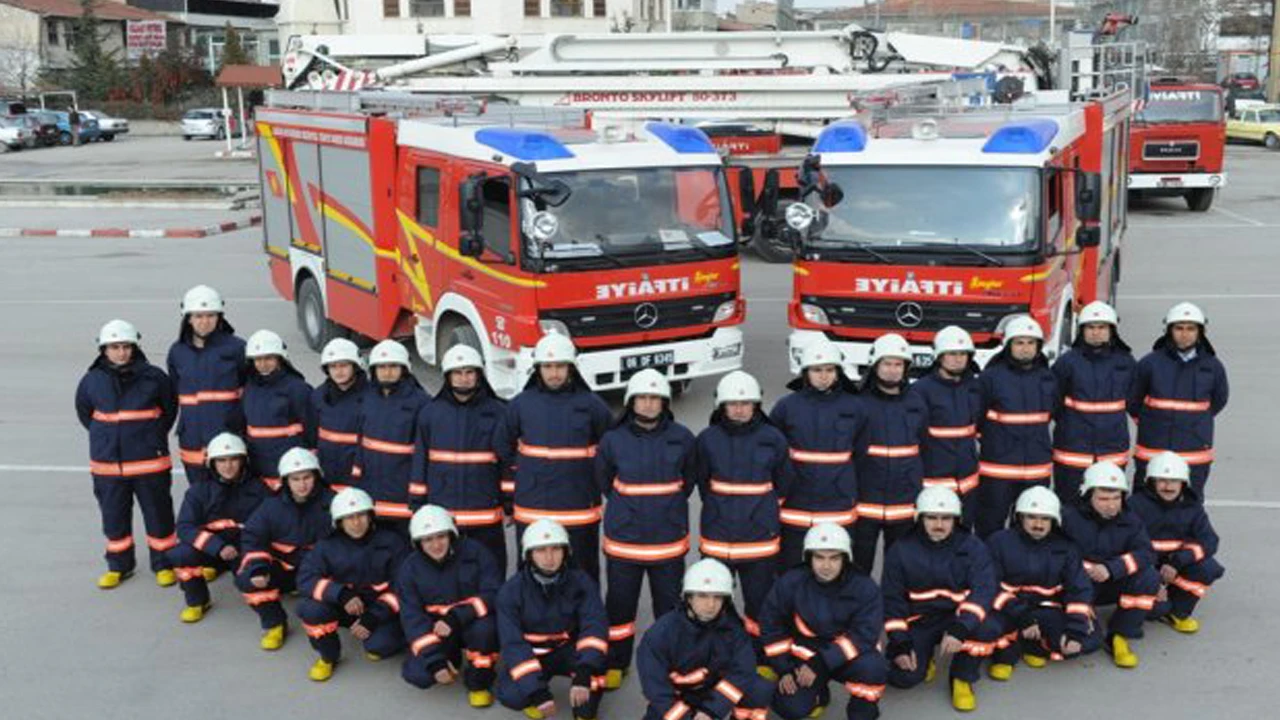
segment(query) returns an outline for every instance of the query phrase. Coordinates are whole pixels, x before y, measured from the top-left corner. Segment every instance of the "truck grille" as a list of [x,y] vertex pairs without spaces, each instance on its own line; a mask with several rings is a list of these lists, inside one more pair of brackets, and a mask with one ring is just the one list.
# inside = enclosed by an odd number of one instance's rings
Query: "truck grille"
[[849,327],[879,329],[935,331],[949,325],[957,325],[972,333],[993,333],[1001,318],[1011,314],[1028,313],[1029,307],[1022,304],[984,304],[941,301],[893,300],[870,300],[813,296],[802,296],[802,302],[824,309],[832,327]]
[[1198,141],[1147,141],[1143,147],[1143,160],[1196,160],[1200,154],[1200,146]]
[[[735,293],[725,293],[672,300],[646,301],[614,305],[606,305],[580,309],[544,310],[539,313],[539,320],[556,320],[564,323],[572,336],[583,337],[665,330],[711,324],[717,306],[735,299]],[[651,320],[654,313],[657,318]]]

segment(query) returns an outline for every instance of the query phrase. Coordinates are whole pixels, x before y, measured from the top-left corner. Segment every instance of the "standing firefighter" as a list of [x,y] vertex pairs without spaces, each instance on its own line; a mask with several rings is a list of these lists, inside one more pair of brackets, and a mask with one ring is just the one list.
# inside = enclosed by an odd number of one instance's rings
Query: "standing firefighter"
[[843,374],[841,353],[831,341],[819,339],[804,347],[801,359],[801,375],[786,385],[792,392],[778,401],[770,414],[770,419],[788,438],[790,458],[795,468],[795,482],[780,512],[782,527],[782,567],[789,568],[802,561],[804,538],[809,528],[818,523],[827,522],[838,524],[850,532],[857,517],[858,482],[853,459],[854,442],[862,427],[864,418],[854,384]]
[[321,367],[327,379],[312,392],[310,407],[313,415],[308,424],[316,433],[316,447],[323,475],[329,485],[337,492],[351,483],[351,472],[359,444],[359,429],[360,409],[369,384],[356,344],[339,337],[326,344],[321,353]]
[[624,400],[624,411],[615,426],[603,436],[595,461],[597,483],[607,499],[604,514],[604,550],[607,562],[607,586],[606,607],[609,618],[609,658],[605,689],[617,689],[630,665],[635,633],[635,622],[642,584],[647,574],[655,619],[677,607],[685,556],[689,550],[688,497],[692,489],[694,435],[675,419],[669,408],[671,389],[665,377],[654,369],[644,369],[629,378]]
[[973,492],[979,485],[977,429],[983,415],[982,391],[978,378],[978,369],[974,360],[975,346],[968,332],[957,326],[947,326],[937,332],[933,345],[935,360],[929,372],[912,385],[910,392],[919,396],[928,409],[928,425],[921,449],[924,470],[923,487],[948,487],[961,497],[966,522],[973,518]]
[[352,470],[352,483],[367,492],[374,502],[374,511],[382,526],[403,536],[411,516],[410,501],[425,497],[426,488],[410,486],[415,445],[416,423],[418,414],[427,401],[427,395],[411,372],[408,350],[395,340],[383,340],[372,349],[369,360],[372,383],[361,401],[360,418],[360,444]]
[[286,451],[295,447],[313,448],[315,430],[307,424],[312,417],[310,404],[312,389],[289,361],[285,344],[279,335],[269,330],[259,330],[251,335],[246,346],[246,357],[249,364],[242,402],[250,460],[255,472],[272,491],[279,491],[282,481],[277,472],[280,460]]
[[1139,362],[1129,402],[1129,413],[1136,419],[1138,429],[1135,453],[1137,460],[1136,482],[1142,481],[1147,463],[1159,452],[1165,450],[1176,452],[1191,466],[1191,488],[1203,498],[1214,455],[1214,437],[1215,417],[1227,406],[1229,391],[1226,370],[1205,334],[1207,320],[1202,310],[1193,304],[1183,302],[1170,309],[1164,319],[1165,333],[1154,343],[1152,351]]
[[521,545],[524,556],[520,570],[504,584],[498,594],[497,624],[504,670],[498,681],[498,700],[509,709],[522,710],[527,717],[537,720],[555,715],[557,707],[548,685],[554,676],[571,677],[570,704],[572,716],[579,720],[590,720],[597,717],[606,666],[608,623],[597,584],[584,572],[574,566],[569,534],[556,522],[544,519],[533,522],[524,530]]
[[194,483],[211,478],[206,468],[204,450],[214,436],[226,431],[240,433],[244,425],[240,407],[244,377],[245,342],[234,334],[234,330],[225,318],[225,303],[217,290],[201,285],[189,289],[181,303],[182,322],[178,339],[170,348],[167,360],[168,373],[177,393],[181,412],[177,428],[180,456],[188,481]]
[[495,395],[484,374],[483,359],[478,351],[466,345],[455,345],[444,354],[441,368],[445,382],[438,394],[420,410],[416,422],[416,443],[410,479],[410,490],[425,490],[425,494],[410,493],[410,507],[415,510],[426,501],[449,510],[462,535],[480,542],[492,553],[500,573],[505,575],[507,558],[503,518],[504,513],[500,485],[502,470],[493,447],[494,432],[505,416],[506,404]]
[[756,674],[752,643],[732,605],[733,577],[728,568],[715,559],[707,558],[694,563],[684,574],[681,605],[658,618],[641,640],[637,654],[637,667],[647,705],[643,720],[717,720],[730,717],[746,720],[765,720],[772,687]]
[[885,623],[880,587],[853,567],[851,540],[844,529],[832,523],[821,523],[808,530],[804,540],[804,565],[790,570],[779,578],[765,603],[761,625],[768,661],[780,677],[774,700],[773,709],[786,720],[811,717],[831,702],[828,683],[833,680],[842,684],[850,694],[845,716],[850,720],[873,720],[879,716],[879,701],[885,688],[887,668],[877,645]]
[[508,406],[504,421],[496,428],[494,446],[504,467],[515,466],[514,517],[521,532],[538,519],[552,520],[567,530],[578,566],[594,581],[599,582],[599,523],[602,516],[599,490],[593,479],[593,462],[599,441],[610,424],[610,413],[604,402],[591,390],[575,366],[576,351],[569,337],[553,333],[541,337],[533,351],[534,373],[523,390]]
[[106,547],[107,571],[98,578],[98,588],[113,589],[134,572],[135,561],[132,519],[135,496],[143,514],[151,568],[160,587],[173,585],[176,578],[164,553],[176,545],[172,495],[171,463],[167,436],[177,414],[176,398],[170,380],[163,371],[149,363],[140,346],[140,335],[134,326],[124,320],[112,320],[102,327],[97,336],[98,355],[77,388],[75,402],[77,416],[89,434],[90,470],[101,515]]
[[1072,347],[1054,363],[1052,370],[1057,379],[1062,401],[1058,408],[1053,432],[1054,490],[1063,503],[1070,504],[1077,500],[1083,471],[1096,461],[1107,460],[1123,467],[1127,464],[1130,440],[1126,407],[1136,363],[1129,348],[1118,335],[1118,316],[1112,307],[1100,300],[1084,306],[1078,318],[1078,333]]
[[491,706],[498,647],[494,602],[502,581],[502,572],[488,549],[478,541],[460,536],[447,509],[429,504],[417,510],[411,520],[409,529],[413,550],[399,569],[395,587],[402,604],[401,622],[410,651],[402,667],[402,677],[411,684],[424,689],[453,683],[466,662],[464,681],[472,708]]

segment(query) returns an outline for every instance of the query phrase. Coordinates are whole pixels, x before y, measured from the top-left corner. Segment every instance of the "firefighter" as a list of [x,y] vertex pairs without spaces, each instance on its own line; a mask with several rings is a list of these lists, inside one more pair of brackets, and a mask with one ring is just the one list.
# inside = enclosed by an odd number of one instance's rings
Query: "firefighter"
[[570,704],[572,716],[579,720],[595,719],[598,711],[607,657],[608,620],[596,582],[576,566],[569,533],[554,521],[539,518],[524,529],[521,545],[524,560],[519,571],[505,582],[498,594],[497,607],[498,634],[505,671],[500,675],[497,688],[498,700],[506,707],[522,711],[533,720],[555,716],[557,707],[548,683],[555,676],[571,677]]
[[1153,456],[1147,467],[1146,481],[1131,499],[1131,507],[1143,521],[1151,540],[1162,587],[1152,617],[1168,624],[1180,633],[1192,634],[1198,631],[1200,622],[1191,616],[1198,603],[1206,594],[1210,585],[1223,576],[1225,570],[1216,558],[1219,540],[1200,497],[1190,485],[1191,468],[1177,453],[1165,451]]
[[98,331],[98,355],[76,389],[75,406],[79,421],[89,433],[90,469],[106,542],[107,570],[97,580],[99,589],[113,589],[134,573],[133,505],[135,497],[143,515],[152,571],[159,586],[172,586],[177,578],[164,554],[176,545],[170,456],[167,435],[177,415],[177,401],[170,379],[161,369],[149,363],[140,346],[140,335],[133,325],[123,320],[110,320]]
[[600,494],[593,477],[593,461],[599,441],[612,421],[608,407],[589,387],[576,367],[576,351],[570,338],[551,332],[540,339],[533,352],[534,372],[522,392],[508,404],[505,418],[495,431],[494,446],[503,467],[515,467],[514,496],[514,518],[520,533],[537,519],[553,520],[567,529],[578,566],[595,581],[599,582],[599,523],[601,519]]
[[1068,507],[1064,515],[1064,529],[1081,550],[1085,570],[1092,582],[1095,608],[1115,603],[1116,609],[1109,619],[1104,636],[1100,627],[1096,625],[1085,649],[1092,650],[1100,646],[1110,654],[1116,667],[1136,668],[1140,660],[1128,641],[1143,637],[1143,622],[1147,614],[1155,610],[1160,578],[1154,566],[1155,557],[1150,539],[1140,517],[1128,507],[1125,499],[1130,489],[1123,470],[1113,463],[1102,460],[1086,470],[1081,487],[1081,499],[1075,507]]
[[177,520],[177,533],[180,543],[167,553],[185,597],[185,606],[179,617],[183,623],[200,622],[211,606],[208,584],[220,571],[236,567],[241,557],[242,527],[270,492],[267,486],[258,480],[250,465],[246,445],[240,437],[230,433],[221,433],[211,441],[204,454],[213,480],[192,485],[187,489]]
[[296,592],[298,569],[317,542],[327,535],[331,527],[329,508],[333,494],[325,483],[321,466],[314,453],[304,448],[292,448],[281,457],[277,471],[283,482],[282,491],[264,500],[244,525],[241,543],[242,552],[235,581],[246,602],[258,614],[263,632],[259,646],[266,651],[278,650],[283,646],[288,629],[286,614],[281,604],[281,594]]
[[842,527],[833,523],[818,523],[807,532],[803,543],[804,563],[781,576],[769,594],[761,620],[763,639],[770,664],[781,678],[774,697],[773,709],[786,720],[796,720],[819,713],[831,700],[827,683],[832,680],[843,684],[850,694],[845,716],[851,720],[873,720],[879,716],[879,701],[885,688],[887,667],[877,645],[885,623],[880,589],[871,579],[855,570],[850,536]]
[[885,551],[912,528],[915,511],[914,502],[923,485],[923,466],[919,452],[920,444],[927,435],[929,410],[920,396],[907,392],[907,374],[911,359],[908,343],[899,335],[891,333],[875,339],[869,356],[870,364],[859,395],[866,419],[856,441],[855,461],[859,480],[858,521],[854,528],[854,564],[869,574],[874,563],[878,539],[883,535]]
[[949,674],[952,705],[958,711],[972,711],[977,705],[972,686],[978,681],[981,660],[994,652],[997,633],[995,622],[987,618],[997,590],[994,569],[987,547],[960,522],[962,511],[958,496],[946,487],[923,488],[916,503],[917,519],[915,527],[887,551],[882,579],[889,665],[888,683],[903,690],[932,680],[935,670],[935,649],[940,659],[951,658]]
[[245,342],[237,336],[225,316],[225,302],[219,293],[211,287],[198,284],[185,294],[181,304],[182,323],[178,338],[169,349],[167,361],[168,373],[178,395],[180,414],[177,431],[180,455],[188,481],[193,484],[210,478],[203,453],[212,438],[222,432],[243,433],[244,424],[239,405],[244,381]]
[[794,476],[786,439],[761,410],[762,390],[755,378],[742,371],[732,371],[719,380],[715,395],[716,407],[707,426],[696,438],[694,479],[702,502],[700,554],[718,559],[739,577],[743,598],[743,623],[755,643],[759,668],[767,678],[773,673],[765,663],[758,622],[760,610],[777,574],[780,545],[779,507],[786,501]]
[[333,527],[328,536],[319,541],[303,562],[298,573],[298,586],[302,597],[297,606],[297,612],[312,646],[320,656],[308,671],[311,681],[324,682],[331,678],[342,651],[338,631],[341,626],[349,628],[352,636],[363,645],[367,660],[375,662],[398,653],[406,643],[399,622],[400,602],[391,585],[408,549],[401,533],[381,527],[375,515],[375,500],[363,490],[352,487],[340,491],[330,503],[330,516]]
[[502,472],[492,445],[495,430],[505,417],[506,403],[497,397],[485,376],[483,358],[477,350],[465,345],[455,345],[444,354],[441,364],[444,384],[433,400],[423,406],[416,420],[416,442],[410,478],[410,507],[415,510],[427,501],[450,511],[461,535],[482,543],[493,555],[500,572],[505,576],[507,556],[503,525],[504,513],[500,484]]
[[361,401],[359,427],[360,443],[352,469],[352,482],[374,498],[374,510],[381,527],[407,537],[407,524],[411,514],[409,502],[425,496],[425,488],[410,486],[417,418],[428,397],[412,373],[408,351],[400,342],[386,339],[374,346],[368,359],[372,381]]
[[1227,406],[1229,391],[1226,370],[1206,336],[1207,318],[1200,308],[1185,301],[1172,307],[1164,318],[1165,333],[1154,343],[1153,348],[1138,364],[1129,401],[1129,412],[1136,420],[1138,429],[1135,452],[1137,462],[1135,482],[1141,483],[1145,475],[1146,462],[1164,449],[1176,452],[1191,466],[1191,488],[1203,498],[1214,455],[1213,441],[1215,418]]
[[862,429],[864,418],[854,383],[844,375],[842,354],[834,344],[824,338],[809,343],[801,353],[801,374],[786,385],[792,392],[779,400],[770,413],[771,422],[788,438],[790,458],[795,469],[795,482],[780,512],[782,526],[782,568],[790,568],[802,561],[804,538],[809,528],[820,522],[833,522],[851,531],[857,516],[858,481],[853,460],[854,440]]
[[241,402],[251,463],[254,471],[273,492],[280,491],[282,480],[277,474],[280,459],[286,451],[294,447],[315,448],[315,429],[307,424],[313,415],[310,405],[312,389],[289,361],[285,343],[279,335],[269,330],[259,330],[250,336],[246,344],[247,377]]
[[401,623],[410,651],[402,665],[402,677],[412,685],[424,689],[453,683],[467,660],[463,675],[471,708],[489,707],[493,702],[492,689],[498,652],[498,641],[494,602],[503,580],[503,573],[492,554],[480,541],[461,536],[449,511],[441,506],[427,505],[416,510],[410,522],[411,552],[398,571],[395,588],[402,605]]
[[609,654],[605,690],[618,689],[630,664],[635,633],[635,622],[642,584],[647,574],[654,618],[660,617],[677,606],[685,556],[689,549],[688,497],[692,490],[694,436],[684,425],[676,422],[670,408],[671,386],[661,372],[647,368],[631,376],[626,387],[623,412],[613,428],[603,435],[595,461],[595,479],[606,501],[603,524],[607,579],[606,609],[609,619]]
[[974,358],[976,348],[969,333],[960,327],[952,325],[943,328],[936,333],[933,344],[934,362],[928,372],[911,386],[910,392],[919,396],[924,402],[928,411],[927,432],[920,445],[924,476],[922,483],[924,487],[939,486],[950,488],[961,497],[965,523],[973,519],[973,492],[979,485],[977,428],[982,418],[982,392],[978,377],[979,370]]
[[1005,682],[1011,678],[1019,655],[1030,668],[1043,668],[1049,658],[1064,659],[1080,654],[1092,630],[1092,584],[1084,571],[1079,550],[1061,531],[1061,504],[1057,495],[1048,488],[1033,486],[1017,497],[1012,526],[993,535],[987,541],[1001,589],[993,604],[1000,634],[989,671],[991,679]]
[[1054,490],[1064,504],[1073,504],[1078,497],[1082,474],[1087,467],[1100,460],[1108,460],[1122,467],[1127,464],[1130,442],[1126,404],[1136,363],[1129,348],[1118,335],[1118,316],[1112,307],[1100,300],[1084,306],[1077,319],[1078,332],[1071,348],[1055,361],[1052,367],[1062,398],[1057,410],[1053,433]]
[[1004,346],[988,363],[979,378],[983,395],[984,417],[981,423],[980,480],[975,501],[975,528],[979,536],[985,538],[1004,527],[1015,500],[1023,490],[1033,485],[1048,485],[1053,469],[1049,426],[1057,403],[1058,394],[1056,380],[1043,353],[1044,335],[1040,326],[1031,316],[1017,316],[1006,326]]
[[334,491],[339,491],[349,485],[352,468],[359,444],[359,427],[360,409],[369,384],[356,344],[350,340],[338,338],[327,343],[321,351],[321,367],[327,379],[315,388],[311,397],[312,418],[308,424],[316,433],[316,447],[323,476]]
[[647,708],[643,720],[712,720],[731,717],[749,720],[765,720],[773,687],[754,672],[755,656],[751,641],[733,607],[733,576],[728,568],[715,559],[707,558],[692,564],[684,574],[681,605],[658,618],[641,639],[636,660]]

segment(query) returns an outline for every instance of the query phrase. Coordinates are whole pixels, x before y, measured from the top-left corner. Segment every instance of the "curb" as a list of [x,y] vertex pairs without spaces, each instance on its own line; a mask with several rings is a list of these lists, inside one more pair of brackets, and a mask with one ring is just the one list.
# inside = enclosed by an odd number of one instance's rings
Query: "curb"
[[123,228],[67,229],[23,228],[0,228],[0,237],[53,237],[76,238],[149,238],[194,239],[213,236],[260,225],[262,221],[262,215],[254,215],[246,220],[224,222],[196,228],[135,229]]

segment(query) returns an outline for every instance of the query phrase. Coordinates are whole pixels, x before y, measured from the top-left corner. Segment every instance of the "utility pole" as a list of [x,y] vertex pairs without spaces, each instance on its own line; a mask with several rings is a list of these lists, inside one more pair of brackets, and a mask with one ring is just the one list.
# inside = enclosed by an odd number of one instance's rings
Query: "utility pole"
[[1272,26],[1270,42],[1268,53],[1268,63],[1266,93],[1268,102],[1275,103],[1280,99],[1280,1],[1273,0],[1272,7]]

